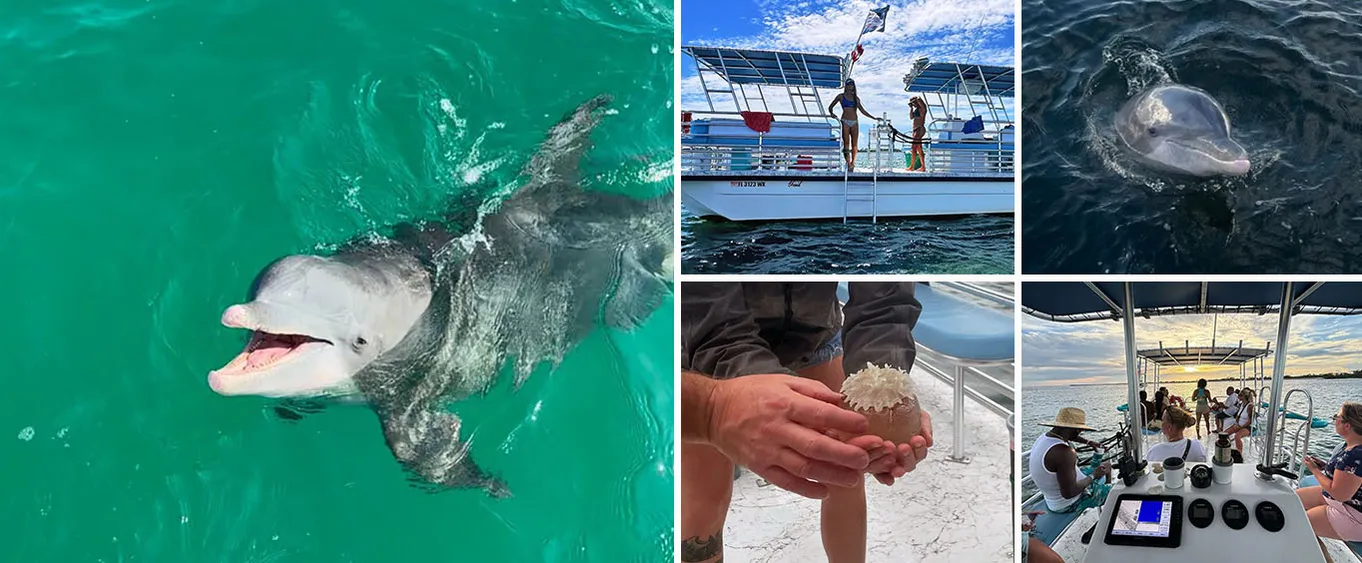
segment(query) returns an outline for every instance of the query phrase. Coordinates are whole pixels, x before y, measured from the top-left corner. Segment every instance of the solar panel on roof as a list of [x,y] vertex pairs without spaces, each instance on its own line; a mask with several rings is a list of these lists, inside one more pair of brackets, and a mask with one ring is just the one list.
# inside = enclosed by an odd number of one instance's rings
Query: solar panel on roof
[[707,70],[715,72],[731,83],[788,86],[811,86],[823,88],[842,88],[843,58],[835,56],[818,54],[697,46],[683,46],[683,51],[691,56]]
[[1011,67],[943,62],[936,62],[915,68],[912,74],[905,77],[906,91],[913,92],[958,92],[962,85],[969,90],[977,88],[979,92],[1001,97],[1014,97],[1015,75]]

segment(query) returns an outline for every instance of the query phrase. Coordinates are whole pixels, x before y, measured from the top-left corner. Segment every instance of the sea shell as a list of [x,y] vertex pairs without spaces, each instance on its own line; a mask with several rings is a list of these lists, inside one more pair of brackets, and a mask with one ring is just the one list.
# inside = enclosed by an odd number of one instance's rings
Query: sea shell
[[907,374],[902,370],[886,366],[882,367],[868,363],[865,368],[849,376],[843,384],[842,390],[849,408],[868,417],[870,433],[897,444],[906,443],[921,432],[921,416],[919,404]]

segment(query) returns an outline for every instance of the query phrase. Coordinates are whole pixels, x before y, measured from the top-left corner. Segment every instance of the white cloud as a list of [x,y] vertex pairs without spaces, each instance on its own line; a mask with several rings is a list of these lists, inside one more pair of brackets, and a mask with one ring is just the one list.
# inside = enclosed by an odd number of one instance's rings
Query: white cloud
[[[917,0],[890,2],[886,31],[867,34],[861,41],[866,51],[854,67],[853,78],[866,109],[875,115],[887,115],[900,131],[909,129],[908,95],[904,90],[903,78],[911,69],[913,60],[924,55],[934,61],[988,64],[1010,66],[1014,65],[1013,27],[1015,23],[1013,0]],[[850,52],[870,9],[882,6],[883,2],[853,1],[815,7],[808,2],[761,1],[763,30],[752,36],[698,39],[689,42],[729,47],[796,51],[843,56]],[[683,73],[691,73],[681,83],[682,109],[702,109],[707,107],[699,81],[693,78],[694,62],[683,56]],[[820,91],[826,106],[839,91]],[[1008,102],[1007,115],[1016,121],[1015,105]],[[727,107],[730,102],[716,100],[716,107]],[[972,115],[973,111],[962,107],[960,114]],[[781,102],[786,109],[790,103],[786,97]],[[783,97],[768,95],[768,100]],[[870,124],[862,119],[863,129]]]
[[[1026,386],[1088,382],[1124,382],[1125,370],[1122,325],[1116,322],[1055,323],[1028,316],[1023,316],[1023,381]],[[1276,348],[1277,315],[1225,314],[1215,318],[1211,315],[1185,315],[1136,320],[1136,348],[1196,346],[1210,346],[1214,323],[1216,345],[1235,346],[1242,340],[1245,348]],[[1287,374],[1297,375],[1351,371],[1362,368],[1362,319],[1355,317],[1331,317],[1315,315],[1293,316],[1287,351]],[[1205,377],[1209,379],[1237,375],[1238,367],[1202,367],[1195,373],[1164,371],[1167,377],[1181,379]],[[1268,357],[1265,371],[1270,377],[1276,353]]]

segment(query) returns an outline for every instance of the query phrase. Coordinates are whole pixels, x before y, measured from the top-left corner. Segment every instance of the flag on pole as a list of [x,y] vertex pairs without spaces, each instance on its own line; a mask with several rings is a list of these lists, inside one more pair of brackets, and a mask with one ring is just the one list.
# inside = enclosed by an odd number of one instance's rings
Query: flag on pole
[[855,49],[851,52],[850,57],[853,62],[857,61],[864,51],[863,45],[858,44]]
[[873,32],[884,32],[888,11],[891,6],[887,5],[881,8],[873,10],[869,14],[863,27],[862,34]]

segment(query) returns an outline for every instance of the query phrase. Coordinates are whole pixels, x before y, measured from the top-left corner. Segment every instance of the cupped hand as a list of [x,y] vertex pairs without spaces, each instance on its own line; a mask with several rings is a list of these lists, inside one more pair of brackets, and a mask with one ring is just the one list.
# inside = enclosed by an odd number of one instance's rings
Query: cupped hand
[[855,436],[865,435],[869,423],[864,416],[840,407],[843,397],[817,381],[780,374],[745,376],[720,382],[713,391],[708,435],[713,445],[736,463],[746,467],[776,486],[810,498],[825,498],[828,492],[826,484],[848,487],[858,484],[871,459],[865,444],[855,445],[838,440],[826,434],[829,430]]
[[932,432],[930,416],[926,411],[921,411],[922,422],[920,434],[909,439],[907,443],[896,444],[873,435],[860,436],[843,441],[864,448],[871,458],[865,472],[871,474],[883,485],[893,485],[895,480],[902,477],[916,468],[917,464],[924,460],[927,454],[927,450],[932,444]]
[[919,434],[910,438],[907,444],[895,444],[889,443],[897,455],[891,458],[892,464],[883,471],[870,471],[879,482],[887,486],[893,485],[896,479],[900,478],[915,469],[917,465],[927,457],[928,450],[933,444],[933,433],[930,414],[924,410],[920,410],[921,416],[921,429]]

